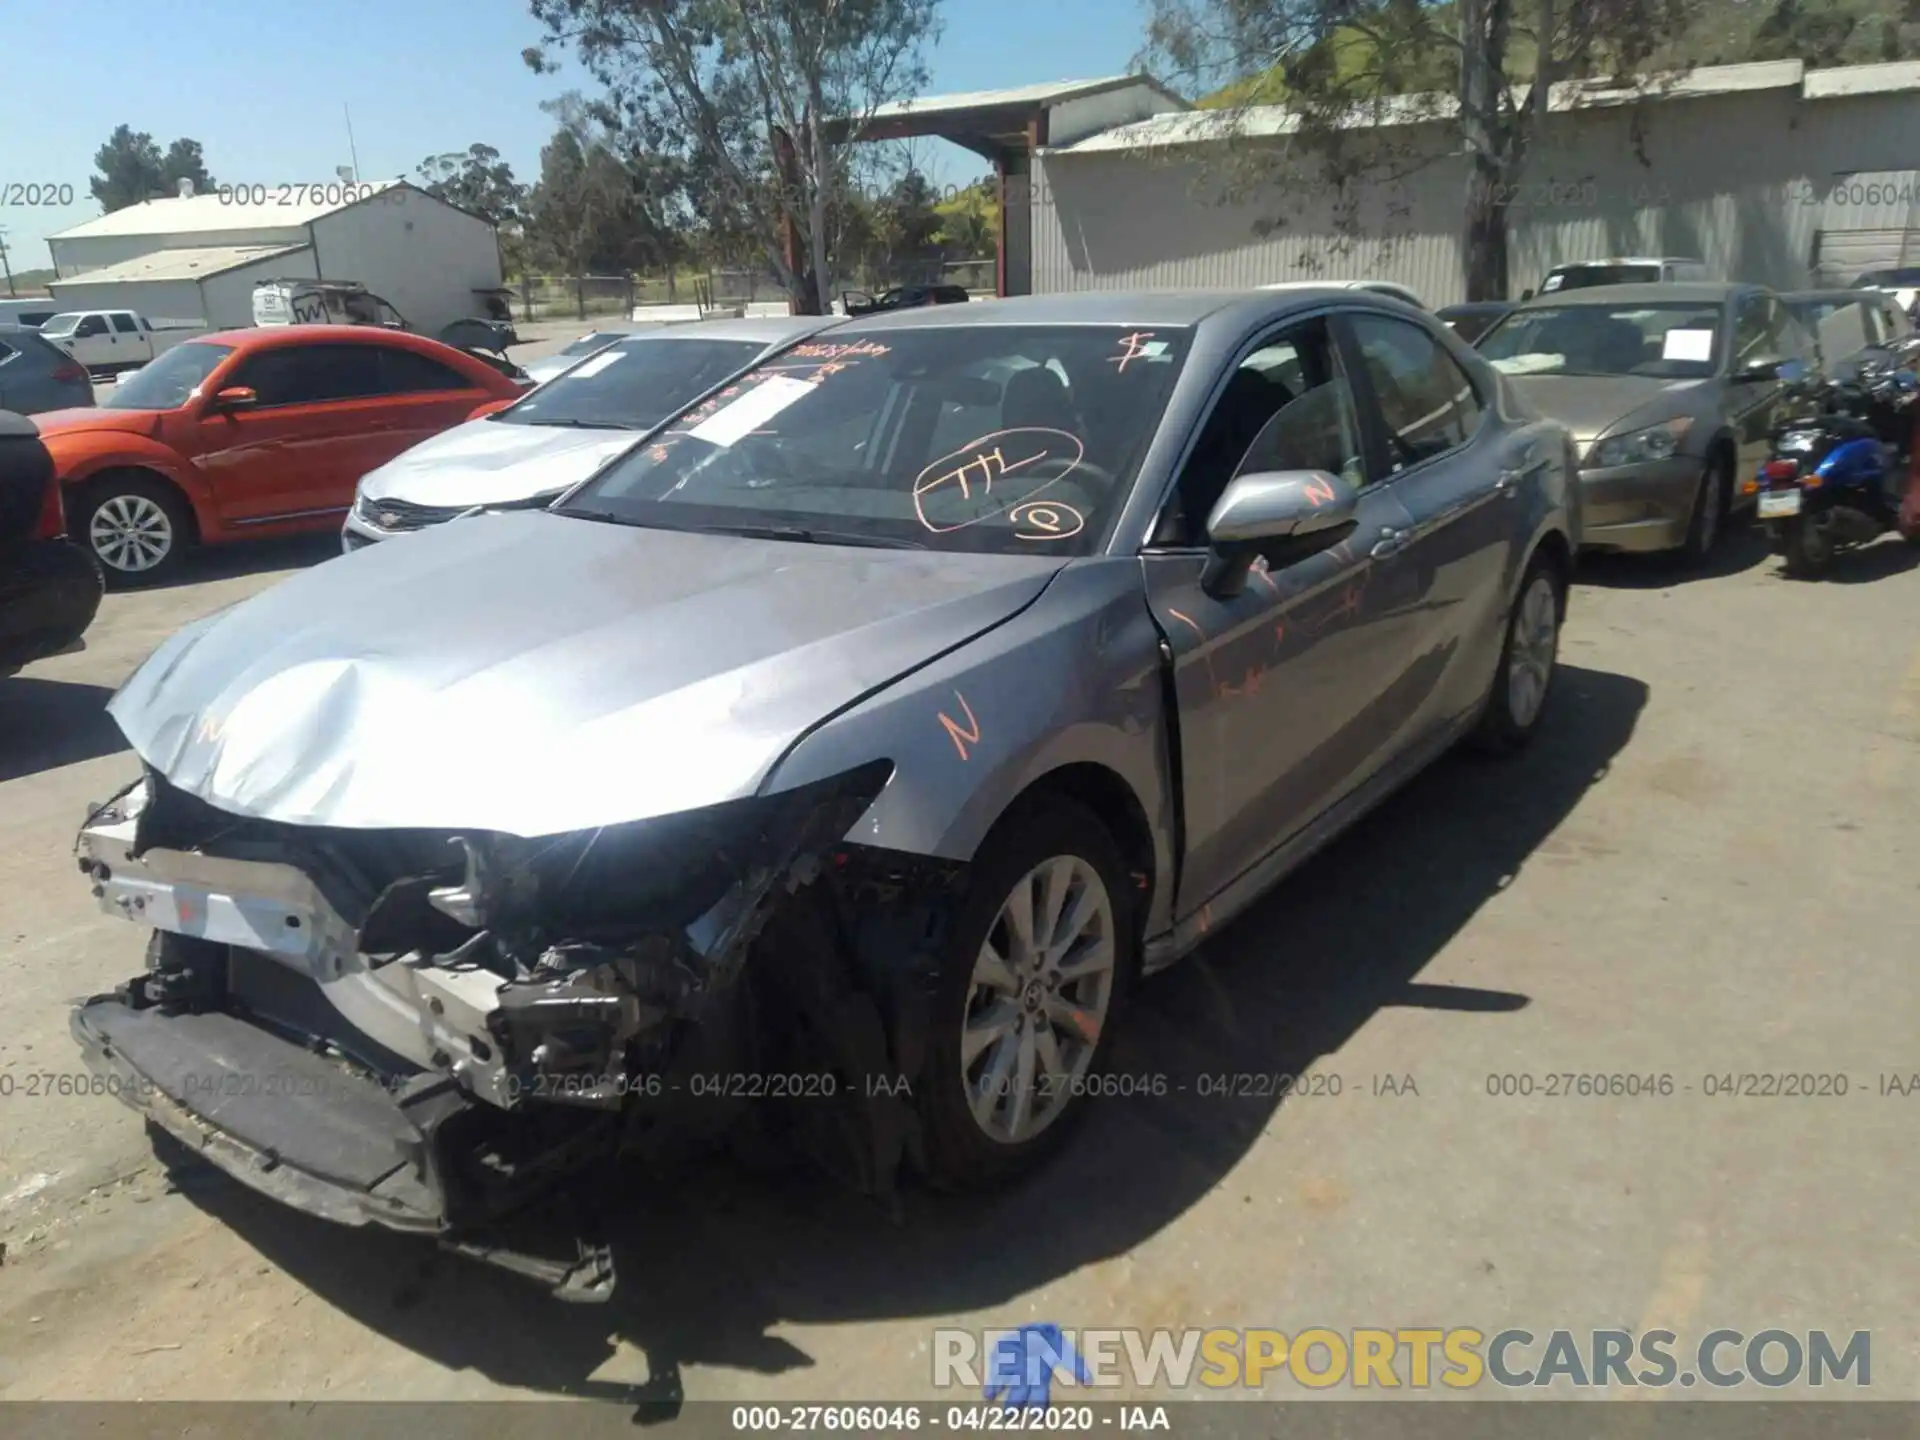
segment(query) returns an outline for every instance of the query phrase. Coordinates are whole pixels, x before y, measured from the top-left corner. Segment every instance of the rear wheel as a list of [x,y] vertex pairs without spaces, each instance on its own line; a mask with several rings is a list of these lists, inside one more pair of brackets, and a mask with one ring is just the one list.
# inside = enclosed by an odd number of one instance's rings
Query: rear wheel
[[110,586],[122,587],[164,579],[174,573],[194,534],[191,511],[177,491],[164,481],[131,471],[107,473],[86,484],[74,514],[74,533],[99,560]]
[[1780,543],[1786,574],[1798,578],[1816,578],[1831,568],[1836,552],[1836,546],[1827,527],[1818,515],[1803,515],[1781,522]]
[[1565,608],[1565,578],[1548,555],[1536,554],[1529,566],[1510,614],[1499,666],[1482,718],[1471,738],[1475,748],[1491,754],[1509,753],[1525,746],[1535,734],[1548,697],[1556,665],[1560,627]]
[[928,1179],[940,1188],[973,1190],[1030,1169],[1063,1142],[1098,1081],[1135,967],[1135,937],[1124,863],[1111,834],[1091,812],[1071,801],[1050,797],[1033,802],[997,826],[976,863],[968,894],[940,969],[928,1076],[921,1097]]

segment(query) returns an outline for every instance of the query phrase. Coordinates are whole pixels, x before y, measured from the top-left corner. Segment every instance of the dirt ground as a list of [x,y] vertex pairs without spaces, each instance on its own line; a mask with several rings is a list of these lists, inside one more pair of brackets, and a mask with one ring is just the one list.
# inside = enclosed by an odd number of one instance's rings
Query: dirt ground
[[[1104,1101],[1055,1166],[1012,1192],[966,1203],[910,1192],[898,1219],[807,1175],[708,1166],[652,1177],[618,1200],[621,1289],[609,1306],[564,1307],[519,1281],[394,1238],[307,1222],[192,1164],[170,1175],[134,1114],[108,1098],[29,1091],[29,1078],[80,1072],[65,1030],[68,1002],[136,972],[144,933],[96,911],[69,853],[84,808],[130,776],[134,762],[101,705],[133,666],[172,629],[331,554],[331,542],[267,545],[203,560],[175,587],[109,597],[84,652],[35,665],[0,693],[0,1083],[0,1398],[455,1399],[514,1395],[816,1400],[933,1397],[929,1337],[934,1325],[1477,1327],[1872,1331],[1874,1399],[1920,1399],[1920,1236],[1913,1217],[1920,1097],[1886,1094],[1884,1076],[1920,1072],[1915,1036],[1920,885],[1920,553],[1883,541],[1822,585],[1785,582],[1750,531],[1735,535],[1714,574],[1686,581],[1650,563],[1594,562],[1576,589],[1552,711],[1538,746],[1514,763],[1447,759],[1178,969],[1144,988],[1123,1037],[1119,1071],[1143,1076],[1289,1072],[1341,1076],[1341,1094],[1231,1100],[1185,1093]],[[1490,1095],[1490,1077],[1568,1072],[1673,1076],[1672,1094],[1600,1098]],[[1847,1077],[1845,1096],[1771,1098],[1707,1093],[1719,1078],[1787,1073]]]

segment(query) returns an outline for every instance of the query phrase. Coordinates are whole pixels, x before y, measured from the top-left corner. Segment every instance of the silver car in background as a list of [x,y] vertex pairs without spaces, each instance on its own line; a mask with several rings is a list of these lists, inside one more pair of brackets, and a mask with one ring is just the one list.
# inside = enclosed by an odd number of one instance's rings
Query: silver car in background
[[1176,961],[1459,740],[1513,751],[1543,726],[1577,535],[1571,443],[1436,320],[1381,295],[1332,288],[1260,295],[1088,293],[889,311],[789,345],[718,389],[545,511],[484,514],[337,559],[187,627],[158,648],[109,706],[144,770],[86,819],[78,848],[98,902],[154,936],[147,971],[74,1010],[73,1035],[113,1092],[245,1183],[316,1215],[413,1231],[596,1300],[611,1288],[610,1254],[541,1261],[484,1237],[533,1193],[605,1194],[580,1167],[691,1125],[709,1133],[749,1103],[863,1188],[885,1194],[908,1159],[940,1185],[977,1188],[1040,1162],[1101,1087],[1133,981]]
[[537,384],[542,384],[565,372],[584,359],[618,340],[624,339],[637,332],[630,330],[589,332],[570,342],[558,352],[526,363],[522,369]]
[[1569,426],[1579,446],[1585,544],[1595,549],[1678,552],[1689,563],[1703,563],[1716,547],[1732,509],[1754,503],[1740,482],[1765,461],[1772,426],[1808,405],[1802,382],[1817,372],[1815,341],[1775,293],[1752,285],[1670,283],[1592,287],[1537,299],[1519,307],[1475,342],[1477,350],[1541,411]]
[[0,409],[20,414],[34,414],[63,409],[93,407],[96,402],[88,372],[77,360],[31,328],[0,325]]
[[346,550],[435,524],[479,507],[541,507],[635,443],[637,438],[757,359],[838,322],[834,317],[773,317],[678,325],[624,335],[507,407],[435,435],[362,478],[342,533]]

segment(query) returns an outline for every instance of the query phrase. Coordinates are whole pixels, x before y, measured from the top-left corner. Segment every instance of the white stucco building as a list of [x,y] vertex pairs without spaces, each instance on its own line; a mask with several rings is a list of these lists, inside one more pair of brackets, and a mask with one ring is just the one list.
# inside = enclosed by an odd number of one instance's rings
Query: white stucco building
[[48,287],[63,310],[121,308],[139,311],[153,320],[204,324],[215,329],[250,326],[252,287],[260,280],[293,277],[360,282],[392,304],[417,332],[432,335],[453,320],[485,313],[475,292],[502,285],[500,251],[494,227],[484,218],[446,203],[406,181],[383,181],[351,186],[239,187],[230,191],[153,200],[120,209],[48,237],[52,260],[59,275]]

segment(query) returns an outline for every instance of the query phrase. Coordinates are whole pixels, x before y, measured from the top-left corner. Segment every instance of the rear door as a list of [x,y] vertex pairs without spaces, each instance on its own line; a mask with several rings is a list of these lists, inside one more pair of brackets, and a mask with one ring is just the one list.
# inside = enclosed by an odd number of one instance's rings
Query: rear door
[[107,317],[116,351],[115,363],[121,365],[143,364],[154,358],[150,337],[143,331],[135,314],[127,311],[108,312]]
[[1413,731],[1424,734],[1448,723],[1483,694],[1502,642],[1507,580],[1520,559],[1516,497],[1526,481],[1551,462],[1551,451],[1510,438],[1494,420],[1490,396],[1478,393],[1474,379],[1424,325],[1397,317],[1355,311],[1347,320],[1362,377],[1361,410],[1378,445],[1369,458],[1370,476],[1385,482],[1412,520],[1394,562],[1406,569],[1397,588],[1411,600],[1407,620],[1413,635],[1408,687]]

